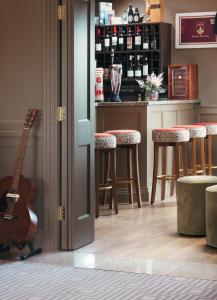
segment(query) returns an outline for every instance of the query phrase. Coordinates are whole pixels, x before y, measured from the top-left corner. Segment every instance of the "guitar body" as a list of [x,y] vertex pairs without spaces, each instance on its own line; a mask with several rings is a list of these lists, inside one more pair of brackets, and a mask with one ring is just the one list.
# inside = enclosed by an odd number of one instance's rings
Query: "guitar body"
[[6,177],[0,180],[0,244],[12,244],[21,247],[28,243],[32,242],[36,234],[37,228],[37,217],[35,213],[33,208],[33,204],[36,198],[37,194],[37,189],[30,180],[21,175],[20,178],[18,187],[19,199],[13,206],[13,214],[15,218],[12,220],[5,219],[4,216],[8,208],[8,205],[6,195],[10,188],[14,177]]

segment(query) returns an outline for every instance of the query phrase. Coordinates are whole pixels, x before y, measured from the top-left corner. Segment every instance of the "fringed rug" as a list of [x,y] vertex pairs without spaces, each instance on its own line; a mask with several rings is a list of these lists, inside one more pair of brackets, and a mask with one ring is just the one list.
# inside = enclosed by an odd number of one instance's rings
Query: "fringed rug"
[[25,262],[12,262],[0,264],[0,299],[9,300],[55,300],[59,299],[64,300],[93,300],[97,299],[102,300],[188,300],[206,300],[217,300],[217,281],[198,279],[192,279],[181,277],[177,277],[157,275],[151,275],[100,270],[49,265]]

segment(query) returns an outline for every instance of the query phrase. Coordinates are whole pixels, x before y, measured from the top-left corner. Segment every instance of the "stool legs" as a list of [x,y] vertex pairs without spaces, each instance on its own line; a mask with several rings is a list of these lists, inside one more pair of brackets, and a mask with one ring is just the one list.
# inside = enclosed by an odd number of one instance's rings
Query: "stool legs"
[[100,181],[99,180],[99,155],[100,157],[99,153],[99,150],[96,150],[95,153],[95,163],[96,161],[95,170],[95,200],[96,198],[95,207],[95,217],[98,218],[99,216],[99,191],[98,189]]
[[209,135],[207,137],[207,147],[208,163],[208,174],[211,175],[212,175],[212,137],[213,136]]
[[163,178],[162,176],[161,192],[161,200],[164,200],[165,198],[166,181],[166,176],[167,172],[166,167],[167,169],[167,149],[168,148],[164,147],[162,149],[162,174]]
[[116,149],[112,149],[110,150],[111,154],[111,176],[112,192],[112,197],[114,205],[115,213],[118,214],[117,195],[116,197]]
[[[108,152],[106,166],[106,176],[105,181],[107,184],[110,178],[110,171],[111,167],[110,165],[111,157],[110,152]],[[104,198],[103,204],[105,205],[107,201],[107,199],[108,191],[106,190],[105,189]],[[112,199],[110,199],[109,204],[109,208],[112,209]]]
[[170,196],[173,196],[174,195],[175,185],[175,149],[173,146],[172,159],[172,177],[170,183]]
[[197,143],[196,138],[193,138],[192,141],[192,147],[191,151],[192,151],[191,159],[191,163],[192,175],[197,175],[197,164],[196,160],[197,162],[196,157],[196,145]]
[[[131,148],[128,148],[127,151],[127,166],[128,178],[131,179],[132,179],[133,174],[132,171],[132,157]],[[129,203],[132,204],[133,202],[133,184],[131,180],[130,180],[128,184],[128,189],[129,199]]]
[[200,138],[200,149],[201,161],[202,171],[202,175],[205,175],[206,174],[206,170],[205,157],[205,149],[204,138]]
[[133,156],[134,162],[135,178],[135,184],[137,196],[138,207],[141,208],[142,204],[141,195],[140,180],[139,167],[138,148],[138,144],[134,144],[136,145],[133,145]]
[[155,200],[156,192],[157,181],[158,167],[159,150],[159,145],[156,143],[154,143],[154,159],[153,174],[152,189],[151,200],[151,204],[153,204]]
[[[110,200],[109,201],[109,208],[112,209],[112,201],[114,204],[114,209],[116,214],[118,214],[118,209],[116,191],[116,148],[105,151],[96,150],[95,153],[96,168],[95,177],[95,192],[96,196],[95,211],[95,217],[98,218],[99,216],[99,190],[105,190],[105,194],[106,192],[107,194],[107,189],[110,188],[112,189],[112,193],[111,191],[112,196]],[[99,169],[98,165],[99,167],[100,152],[108,155],[108,159],[107,164],[108,167],[107,172],[106,185],[100,187]],[[111,178],[111,185],[109,186],[107,185],[109,180],[109,174]],[[106,198],[106,194],[105,195]]]
[[180,166],[180,162],[179,164],[180,158],[180,145],[181,144],[177,143],[175,145],[175,178],[177,183],[177,179],[179,178]]
[[206,173],[205,155],[205,149],[204,142],[204,138],[198,138],[200,139],[194,138],[192,140],[192,159],[191,167],[192,169],[192,175],[197,175],[197,140],[198,140],[200,148],[200,154],[201,164],[202,174],[205,175]]

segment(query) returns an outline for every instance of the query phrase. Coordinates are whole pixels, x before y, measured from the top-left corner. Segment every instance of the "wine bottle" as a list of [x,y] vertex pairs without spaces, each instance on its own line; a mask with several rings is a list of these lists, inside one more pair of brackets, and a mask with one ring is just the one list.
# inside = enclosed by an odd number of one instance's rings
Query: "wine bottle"
[[135,8],[134,17],[134,23],[139,23],[140,17],[140,16],[138,8]]
[[108,33],[108,27],[106,30],[106,35],[104,39],[104,47],[105,51],[109,51],[110,49],[110,37]]
[[131,28],[130,26],[128,30],[127,43],[127,50],[132,50],[133,48],[133,40],[131,32]]
[[143,77],[147,78],[145,77],[147,77],[149,72],[148,59],[146,55],[145,55],[144,59],[143,68]]
[[102,45],[100,35],[100,28],[98,28],[97,31],[96,35],[96,39],[95,50],[98,52],[102,51]]
[[134,43],[134,49],[136,50],[140,50],[141,48],[142,41],[140,31],[140,29],[138,25],[136,28],[136,33]]
[[129,58],[128,68],[127,73],[128,78],[134,78],[134,71],[132,59],[132,55],[130,55]]
[[134,17],[133,8],[132,10],[132,6],[130,3],[128,11],[128,23],[133,23]]
[[143,38],[143,49],[145,50],[149,49],[149,37],[147,31],[147,30],[146,28]]
[[117,30],[116,25],[113,29],[113,33],[112,37],[111,44],[112,49],[116,50],[117,48],[118,37],[117,36]]
[[118,37],[118,49],[119,51],[123,51],[125,47],[124,44],[124,30],[122,29],[119,34]]
[[153,36],[151,42],[151,49],[153,50],[157,50],[157,41],[155,32],[154,31]]
[[140,78],[142,77],[142,74],[140,62],[140,55],[137,55],[136,65],[135,70],[135,77],[139,79]]

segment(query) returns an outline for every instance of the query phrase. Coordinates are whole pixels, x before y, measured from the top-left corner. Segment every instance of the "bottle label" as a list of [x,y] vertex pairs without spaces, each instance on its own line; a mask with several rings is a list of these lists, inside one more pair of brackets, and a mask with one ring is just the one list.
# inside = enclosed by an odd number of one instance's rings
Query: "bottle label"
[[141,70],[135,70],[135,76],[137,77],[141,77],[142,73],[141,75]]
[[105,47],[109,47],[110,45],[110,38],[109,40],[108,38],[104,40],[104,43]]
[[149,43],[148,42],[144,42],[143,45],[143,49],[149,49]]
[[141,36],[136,36],[135,39],[135,45],[141,45]]
[[124,43],[124,38],[122,37],[120,38],[119,39],[119,45],[125,44]]
[[136,15],[134,17],[134,22],[138,23],[139,21],[139,17],[140,16]]
[[134,71],[132,70],[128,70],[127,74],[129,78],[130,77],[134,77]]
[[143,76],[147,76],[148,74],[148,64],[144,64],[146,65],[143,65]]
[[132,49],[132,37],[127,37],[127,49]]
[[102,49],[101,43],[97,43],[96,46],[96,51],[101,51]]
[[132,23],[133,21],[133,16],[132,15],[128,15],[128,22]]
[[115,46],[117,45],[117,37],[115,36],[113,37],[112,38],[112,45]]

